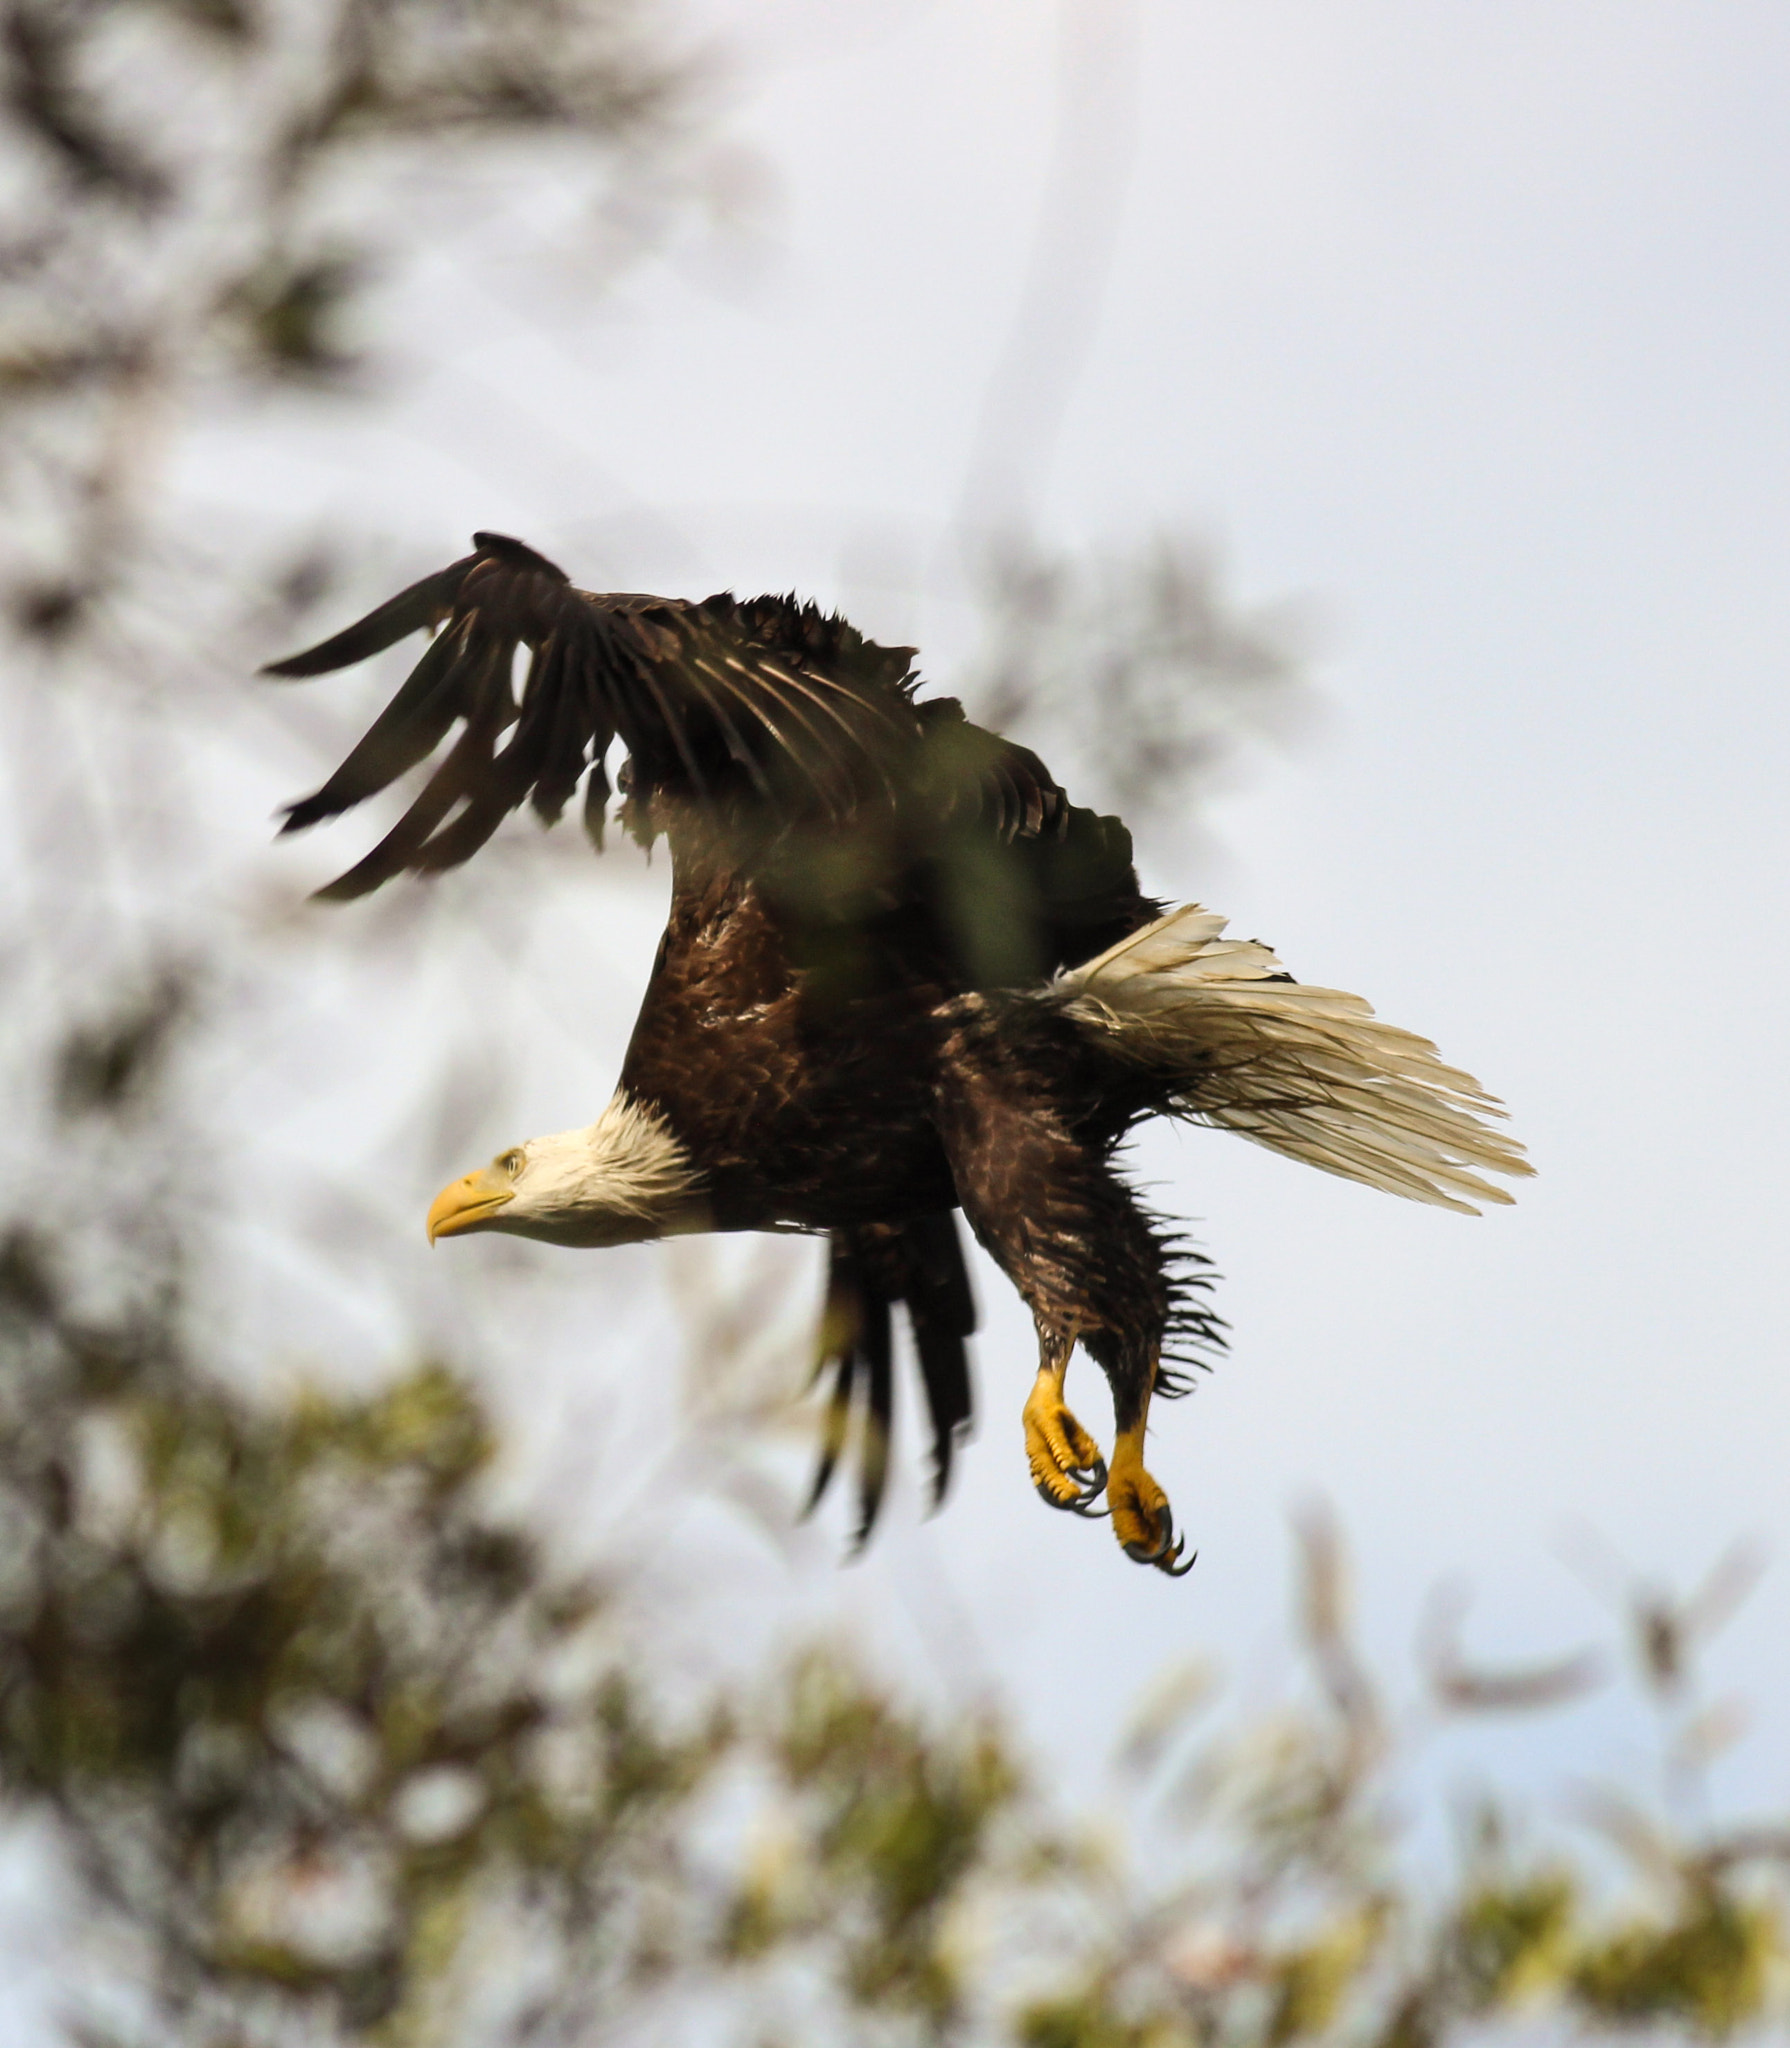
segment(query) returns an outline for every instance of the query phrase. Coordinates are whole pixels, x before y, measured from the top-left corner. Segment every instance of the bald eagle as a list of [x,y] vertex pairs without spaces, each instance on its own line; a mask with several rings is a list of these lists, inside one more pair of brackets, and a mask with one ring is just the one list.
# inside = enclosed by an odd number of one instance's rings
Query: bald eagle
[[[1128,1557],[1172,1574],[1192,1563],[1143,1453],[1149,1403],[1222,1343],[1207,1267],[1143,1207],[1114,1164],[1127,1135],[1153,1115],[1217,1125],[1299,1160],[1394,1193],[1464,1211],[1511,1197],[1481,1176],[1530,1171],[1492,1099],[1423,1039],[1382,1023],[1361,998],[1296,983],[1264,945],[1227,939],[1221,917],[1144,897],[1121,821],[1073,805],[1034,752],[970,723],[954,699],[919,699],[911,649],[883,647],[794,598],[680,600],[584,591],[522,542],[479,532],[472,552],[269,674],[305,678],[356,663],[419,630],[434,635],[395,697],[331,778],[284,814],[288,833],[347,811],[448,747],[393,830],[320,895],[338,901],[465,862],[525,800],[552,824],[582,784],[585,828],[600,849],[609,809],[608,755],[620,738],[620,822],[642,843],[670,843],[671,911],[613,1099],[591,1125],[521,1142],[440,1192],[427,1216],[430,1239],[492,1230],[593,1248],[698,1231],[789,1229],[826,1235],[829,1256],[816,1371],[832,1381],[815,1500],[858,1426],[858,1540],[868,1533],[884,1488],[893,1397],[892,1310],[904,1304],[930,1412],[936,1500],[972,1411],[966,1345],[976,1319],[955,1218],[958,1211],[1034,1314],[1040,1363],[1022,1415],[1034,1486],[1051,1507],[1109,1518]],[[1065,1377],[1078,1343],[1109,1379],[1116,1433],[1109,1458],[1066,1406]]]

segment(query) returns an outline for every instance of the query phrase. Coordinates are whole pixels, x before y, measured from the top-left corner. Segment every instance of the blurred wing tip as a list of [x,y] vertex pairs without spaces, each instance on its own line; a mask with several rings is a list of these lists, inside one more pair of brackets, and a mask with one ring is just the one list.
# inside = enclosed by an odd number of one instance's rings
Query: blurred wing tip
[[315,799],[306,798],[282,807],[273,814],[280,820],[276,836],[284,836],[307,829],[321,820],[325,813],[315,806]]
[[474,547],[482,554],[496,557],[515,567],[525,568],[549,575],[559,583],[569,585],[571,580],[568,574],[556,564],[524,542],[511,536],[487,530],[477,530],[472,537]]
[[342,903],[357,900],[375,890],[397,870],[364,873],[357,866],[310,893],[309,901],[324,903]]
[[338,658],[332,653],[336,641],[332,639],[284,658],[263,664],[256,672],[260,676],[280,680],[296,680],[309,679],[334,669],[351,665],[359,656],[345,655]]

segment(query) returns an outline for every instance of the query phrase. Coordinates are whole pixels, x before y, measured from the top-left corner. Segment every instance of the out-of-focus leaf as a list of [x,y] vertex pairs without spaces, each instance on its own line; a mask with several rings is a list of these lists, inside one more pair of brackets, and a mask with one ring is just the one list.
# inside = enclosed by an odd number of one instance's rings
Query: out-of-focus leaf
[[1215,1694],[1219,1676],[1207,1660],[1189,1660],[1160,1675],[1139,1702],[1125,1732],[1117,1758],[1120,1769],[1142,1775],[1154,1770],[1166,1751]]
[[1025,2048],[1173,2048],[1192,2039],[1162,2014],[1130,2019],[1115,2008],[1104,1985],[1094,1985],[1080,1995],[1039,2001],[1025,2009],[1019,2017],[1018,2038]]
[[1313,1938],[1268,1960],[1266,1968],[1274,1996],[1266,2036],[1270,2048],[1319,2036],[1331,2026],[1358,1975],[1369,1965],[1377,1949],[1385,1927],[1385,1914],[1373,1902],[1345,1913]]
[[1637,1920],[1584,1951],[1572,1971],[1572,1989],[1589,2017],[1623,2023],[1685,2021],[1702,2034],[1723,2039],[1759,2016],[1774,1963],[1782,1953],[1783,1931],[1777,1918],[1761,1906],[1744,1901],[1716,1884],[1704,1884],[1691,1889],[1678,1916],[1670,1921]]
[[1480,1885],[1467,1893],[1447,1934],[1448,1965],[1465,2008],[1471,2012],[1488,2011],[1532,1998],[1554,1987],[1568,1967],[1578,1899],[1575,1884],[1564,1871],[1549,1871],[1518,1879]]
[[1364,1762],[1381,1738],[1381,1712],[1375,1688],[1355,1648],[1351,1635],[1346,1552],[1333,1514],[1325,1504],[1309,1503],[1294,1518],[1300,1565],[1298,1608],[1301,1637],[1313,1664]]
[[107,1017],[69,1032],[59,1052],[54,1093],[59,1111],[65,1118],[119,1113],[141,1099],[154,1084],[160,1064],[178,1036],[191,1000],[191,975],[171,962]]
[[240,325],[249,362],[274,377],[324,383],[346,379],[362,359],[346,338],[346,323],[353,300],[369,275],[369,265],[358,255],[337,252],[272,260],[229,292],[226,306]]
[[1743,1739],[1750,1724],[1750,1716],[1744,1702],[1731,1697],[1716,1701],[1688,1718],[1673,1740],[1668,1761],[1674,1770],[1700,1771]]
[[253,42],[261,27],[259,11],[246,0],[153,0],[176,18],[220,39],[227,44]]

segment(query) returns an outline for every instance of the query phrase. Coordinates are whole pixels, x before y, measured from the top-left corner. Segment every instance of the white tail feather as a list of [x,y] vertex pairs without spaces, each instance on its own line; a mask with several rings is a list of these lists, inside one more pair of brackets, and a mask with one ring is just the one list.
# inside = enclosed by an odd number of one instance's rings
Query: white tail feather
[[1177,1113],[1234,1132],[1291,1157],[1392,1193],[1474,1214],[1476,1201],[1509,1203],[1512,1195],[1480,1177],[1485,1170],[1519,1178],[1532,1172],[1519,1143],[1483,1121],[1506,1114],[1469,1074],[1442,1063],[1430,1041],[1380,1021],[1361,997],[1292,982],[1271,950],[1255,942],[1224,939],[1225,919],[1194,904],[1170,913],[1053,982],[1050,992],[1078,1022],[1113,1036],[1117,1050],[1169,1079]]

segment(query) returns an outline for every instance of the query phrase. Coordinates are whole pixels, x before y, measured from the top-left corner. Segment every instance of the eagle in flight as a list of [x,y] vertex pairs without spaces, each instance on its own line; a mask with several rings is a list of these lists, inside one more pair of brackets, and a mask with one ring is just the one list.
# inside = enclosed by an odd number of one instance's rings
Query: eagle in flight
[[[1225,938],[1223,920],[1198,905],[1172,909],[1141,894],[1123,824],[1073,805],[1035,753],[969,722],[955,699],[917,699],[912,649],[883,647],[794,598],[680,600],[584,591],[522,542],[479,532],[471,555],[416,583],[343,632],[265,672],[298,679],[355,664],[419,630],[434,635],[399,691],[331,778],[284,815],[293,832],[359,805],[450,743],[393,830],[321,895],[335,901],[465,862],[525,800],[551,824],[584,782],[583,821],[600,849],[609,807],[608,755],[620,738],[621,823],[642,843],[670,842],[671,910],[614,1097],[593,1124],[519,1143],[439,1193],[427,1217],[430,1239],[499,1230],[570,1246],[609,1246],[695,1231],[796,1229],[829,1239],[818,1371],[833,1375],[815,1500],[857,1428],[860,1541],[884,1489],[893,1398],[892,1310],[905,1304],[930,1413],[937,1499],[972,1408],[966,1344],[975,1320],[956,1211],[1033,1311],[1040,1363],[1022,1412],[1030,1476],[1050,1506],[1106,1514],[1128,1557],[1173,1574],[1192,1563],[1143,1453],[1151,1396],[1183,1390],[1173,1368],[1220,1345],[1206,1266],[1143,1207],[1114,1164],[1128,1133],[1152,1115],[1217,1125],[1304,1162],[1400,1195],[1465,1211],[1510,1196],[1482,1176],[1530,1171],[1493,1100],[1424,1039],[1382,1023],[1359,997],[1296,983],[1264,945]],[[1065,1403],[1065,1375],[1079,1343],[1110,1381],[1116,1437],[1106,1457]]]

